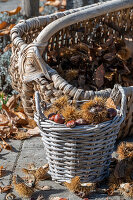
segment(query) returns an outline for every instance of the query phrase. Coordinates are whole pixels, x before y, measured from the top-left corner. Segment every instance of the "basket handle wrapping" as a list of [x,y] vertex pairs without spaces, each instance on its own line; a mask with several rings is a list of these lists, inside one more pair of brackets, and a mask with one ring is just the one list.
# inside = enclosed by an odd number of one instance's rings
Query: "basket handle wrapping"
[[126,114],[125,110],[126,112],[126,97],[124,88],[120,85],[119,84],[115,84],[113,89],[112,90],[111,94],[110,95],[110,96],[113,100],[115,103],[117,98],[117,100],[120,99],[121,99],[121,101],[120,114],[124,116],[124,118]]
[[[110,96],[115,102],[115,99],[121,98],[121,104],[120,111],[120,115],[125,117],[126,103],[126,97],[124,88],[118,84],[116,84],[113,89],[110,95]],[[37,115],[45,120],[47,119],[43,113],[42,110],[41,101],[40,95],[38,91],[36,91],[35,94],[35,100]]]
[[41,104],[41,100],[40,95],[38,91],[36,91],[35,94],[35,99],[36,111],[38,116],[45,120],[47,119],[43,113],[41,107],[40,102]]

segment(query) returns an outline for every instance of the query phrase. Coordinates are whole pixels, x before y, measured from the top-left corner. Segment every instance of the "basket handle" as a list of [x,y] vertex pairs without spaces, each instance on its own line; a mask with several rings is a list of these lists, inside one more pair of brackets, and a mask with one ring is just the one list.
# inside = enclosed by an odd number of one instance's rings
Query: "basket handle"
[[36,91],[35,94],[35,99],[36,111],[38,116],[45,120],[47,119],[43,113],[41,107],[40,103],[41,105],[41,100],[40,95],[38,91]]
[[124,116],[125,118],[126,112],[126,96],[124,88],[120,85],[119,84],[115,84],[115,85],[110,95],[110,96],[114,101],[115,102],[119,99],[120,100],[121,98],[121,101],[120,114]]

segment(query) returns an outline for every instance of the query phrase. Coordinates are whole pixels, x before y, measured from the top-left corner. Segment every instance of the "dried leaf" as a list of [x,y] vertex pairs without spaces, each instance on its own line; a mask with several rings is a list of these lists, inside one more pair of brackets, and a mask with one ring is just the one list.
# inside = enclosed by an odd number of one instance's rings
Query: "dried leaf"
[[5,47],[3,51],[6,52],[11,48],[12,48],[13,44],[11,43],[9,44]]
[[41,6],[39,9],[39,11],[40,13],[44,11],[44,6]]
[[36,122],[32,119],[28,118],[27,121],[28,119],[28,123],[27,127],[30,128],[35,128],[37,126]]
[[9,191],[12,187],[11,185],[9,185],[2,187],[0,185],[0,193],[5,193]]
[[7,116],[3,114],[0,114],[0,126],[4,126],[8,125],[9,122]]
[[4,29],[5,28],[9,25],[8,24],[6,21],[3,21],[0,25],[0,30]]
[[61,6],[66,7],[66,0],[62,0],[61,5]]
[[105,72],[104,78],[109,79],[107,80],[112,81],[113,77],[114,76],[116,72]]
[[18,95],[13,94],[15,95],[13,95],[9,98],[7,103],[6,104],[6,105],[10,110],[16,107],[18,99],[20,98],[20,97],[19,93]]
[[18,140],[22,140],[27,139],[31,137],[40,135],[40,132],[38,127],[33,128],[35,129],[30,129],[26,132],[17,132],[14,137],[14,138]]
[[11,30],[15,25],[16,24],[11,24],[10,26],[5,29],[4,28],[1,32],[0,30],[0,36],[9,35]]
[[95,76],[95,81],[98,88],[99,88],[104,84],[104,80],[105,70],[103,64],[102,64],[96,69]]
[[58,0],[54,1],[49,1],[45,3],[45,6],[49,6],[48,5],[56,7],[60,7],[61,6],[61,2]]
[[113,53],[108,53],[103,56],[103,57],[106,61],[110,62],[115,58],[115,54]]
[[3,11],[0,13],[4,13],[5,12],[10,16],[14,15],[19,13],[21,9],[21,7],[17,7],[16,9],[9,11]]
[[124,61],[128,60],[130,57],[131,56],[129,50],[125,48],[124,48],[120,50],[119,50],[117,54],[115,55],[119,56],[117,57]]
[[10,146],[7,142],[6,143],[2,137],[1,136],[2,141],[2,145],[0,142],[0,144],[2,147],[3,148],[7,150],[12,150],[11,144]]

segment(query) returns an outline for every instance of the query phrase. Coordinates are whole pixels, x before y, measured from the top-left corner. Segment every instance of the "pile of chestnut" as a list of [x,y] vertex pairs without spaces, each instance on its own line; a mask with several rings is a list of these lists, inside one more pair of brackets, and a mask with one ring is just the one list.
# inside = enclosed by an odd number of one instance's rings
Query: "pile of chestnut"
[[[65,122],[65,117],[64,119],[63,115],[54,113],[50,113],[52,114],[49,114],[48,119],[55,122],[60,124],[64,124]],[[77,125],[88,125],[88,123],[85,119],[79,118],[81,119],[71,120],[66,123],[66,125],[67,127],[72,128],[73,128]],[[109,109],[108,110],[108,117],[109,119],[113,119],[117,114],[117,113],[116,109],[112,108],[111,108]]]

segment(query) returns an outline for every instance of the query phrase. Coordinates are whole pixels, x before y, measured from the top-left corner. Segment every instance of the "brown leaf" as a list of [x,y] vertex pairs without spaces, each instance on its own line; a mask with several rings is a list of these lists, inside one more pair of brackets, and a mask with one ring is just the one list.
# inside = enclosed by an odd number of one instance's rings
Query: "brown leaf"
[[61,6],[66,7],[66,0],[62,0],[61,5]]
[[0,114],[0,126],[4,126],[8,125],[9,122],[7,116],[3,114]]
[[122,49],[118,51],[116,55],[119,56],[117,57],[124,61],[128,60],[129,59],[131,55],[128,49],[124,48],[122,48]]
[[4,29],[5,28],[9,25],[8,24],[6,21],[3,21],[0,25],[0,30]]
[[60,7],[61,6],[61,2],[58,0],[54,1],[49,1],[45,3],[45,6],[49,6],[48,5],[56,7]]
[[98,88],[99,88],[104,84],[104,80],[105,70],[103,64],[102,64],[96,69],[95,76],[95,81]]
[[109,79],[107,80],[112,81],[113,77],[114,76],[116,72],[105,72],[104,78]]
[[21,9],[21,7],[17,7],[16,9],[9,11],[3,11],[0,13],[4,13],[5,12],[10,16],[14,15],[19,13]]
[[5,141],[1,136],[2,141],[2,145],[0,142],[0,144],[2,147],[3,148],[7,150],[12,150],[11,144],[10,146],[6,141],[5,143]]
[[106,53],[103,57],[106,61],[110,62],[115,58],[115,54],[113,53]]
[[30,128],[35,128],[37,126],[36,122],[32,119],[28,118],[27,121],[28,119],[28,125],[25,127]]
[[20,95],[19,94],[17,95],[13,94],[15,95],[13,95],[9,98],[7,104],[6,102],[6,106],[10,109],[12,109],[16,107],[18,99],[19,99]]
[[18,120],[16,122],[17,125],[19,125],[23,126],[28,124],[28,120],[27,122],[28,117],[26,116],[27,115],[21,112],[14,112],[14,113],[18,118]]
[[11,185],[9,185],[2,187],[0,185],[0,193],[5,193],[9,191],[12,187]]
[[34,136],[38,136],[40,133],[39,132],[39,128],[37,127],[33,128],[35,129],[30,129],[26,132],[17,132],[14,137],[14,138],[18,140],[22,140],[27,139]]
[[15,25],[16,24],[11,24],[10,26],[5,29],[4,29],[0,32],[0,36],[9,35],[11,30]]
[[12,48],[13,44],[11,43],[9,44],[5,47],[3,51],[6,52],[11,48]]
[[44,6],[41,6],[39,9],[39,11],[40,13],[44,11]]

